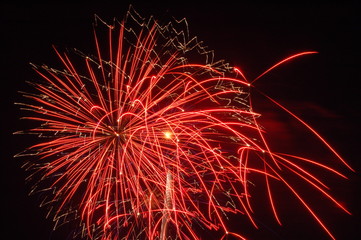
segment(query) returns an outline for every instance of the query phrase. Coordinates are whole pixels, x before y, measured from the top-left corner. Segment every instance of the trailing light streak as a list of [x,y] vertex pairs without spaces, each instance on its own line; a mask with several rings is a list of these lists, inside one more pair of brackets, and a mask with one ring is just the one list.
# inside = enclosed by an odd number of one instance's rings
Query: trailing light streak
[[[33,190],[50,189],[48,203],[56,222],[68,222],[70,217],[80,222],[82,230],[76,237],[87,237],[91,239],[166,239],[170,236],[174,239],[201,239],[196,228],[221,232],[221,240],[230,236],[245,239],[241,234],[229,231],[227,225],[227,214],[243,213],[257,229],[254,219],[255,210],[252,206],[251,189],[254,180],[250,173],[264,176],[266,191],[272,212],[277,222],[281,224],[271,186],[278,182],[286,186],[331,238],[335,238],[309,204],[284,176],[291,172],[347,213],[351,213],[328,193],[329,188],[318,178],[297,162],[304,162],[345,178],[339,171],[313,160],[287,154],[276,153],[272,151],[265,136],[265,131],[258,122],[259,113],[253,112],[249,92],[254,82],[276,67],[297,57],[317,52],[304,52],[293,55],[277,63],[250,82],[238,68],[230,67],[222,62],[213,62],[211,52],[207,52],[193,37],[190,41],[185,31],[174,29],[172,24],[161,26],[153,19],[146,21],[137,18],[138,14],[129,12],[124,21],[108,26],[108,46],[103,50],[102,41],[94,30],[96,57],[89,57],[76,50],[86,72],[80,71],[69,55],[54,49],[65,69],[61,71],[45,66],[32,65],[45,83],[32,83],[37,94],[23,94],[33,103],[21,103],[24,109],[30,111],[33,115],[23,118],[39,122],[40,126],[28,131],[44,137],[41,142],[29,148],[22,156],[36,155],[37,159],[29,162],[27,168],[35,172],[31,177],[40,175],[40,180]],[[296,119],[320,139],[343,164],[352,169],[328,143],[312,128],[297,116],[270,97],[266,97]],[[194,63],[191,57],[193,53],[206,57],[206,64]],[[134,29],[130,27],[132,23],[137,25]]]
[[269,72],[275,68],[276,68],[280,65],[285,63],[291,60],[300,56],[311,54],[316,54],[319,52],[313,51],[307,51],[292,55],[291,56],[284,59],[277,63],[271,67],[254,79],[251,83],[252,84],[263,76],[267,74]]

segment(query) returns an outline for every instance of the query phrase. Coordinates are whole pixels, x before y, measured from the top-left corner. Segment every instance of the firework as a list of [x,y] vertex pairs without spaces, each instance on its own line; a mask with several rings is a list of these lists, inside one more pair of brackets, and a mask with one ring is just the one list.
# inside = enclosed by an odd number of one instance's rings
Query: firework
[[[96,51],[94,56],[84,54],[78,50],[68,53],[63,53],[54,48],[63,66],[61,70],[33,64],[34,70],[41,76],[42,82],[31,83],[37,92],[24,94],[32,103],[20,103],[31,115],[23,118],[39,122],[40,126],[25,132],[39,135],[42,140],[19,155],[34,156],[25,166],[32,173],[28,179],[37,179],[32,192],[42,192],[45,196],[42,205],[47,205],[57,225],[74,220],[79,221],[81,231],[73,237],[100,239],[200,239],[199,230],[218,231],[223,237],[231,235],[244,240],[240,233],[231,232],[227,226],[227,217],[231,214],[244,214],[255,227],[250,189],[253,185],[250,174],[264,177],[269,204],[276,221],[280,223],[273,197],[271,185],[276,182],[284,184],[329,235],[334,237],[314,211],[287,179],[285,175],[292,173],[307,183],[345,212],[349,212],[327,192],[328,186],[301,165],[307,163],[343,177],[338,171],[312,160],[297,156],[272,152],[264,136],[264,130],[258,122],[259,113],[253,112],[250,99],[250,89],[254,81],[248,81],[240,70],[220,61],[214,61],[212,51],[208,51],[196,38],[189,38],[185,19],[160,26],[153,18],[143,19],[131,9],[123,21],[109,25],[97,18],[97,24],[106,28],[105,39],[94,31]],[[293,116],[313,133],[347,166],[346,162],[308,125],[273,99],[269,99]],[[260,77],[279,65],[296,57],[315,52],[304,52],[292,56],[278,63],[263,73]]]

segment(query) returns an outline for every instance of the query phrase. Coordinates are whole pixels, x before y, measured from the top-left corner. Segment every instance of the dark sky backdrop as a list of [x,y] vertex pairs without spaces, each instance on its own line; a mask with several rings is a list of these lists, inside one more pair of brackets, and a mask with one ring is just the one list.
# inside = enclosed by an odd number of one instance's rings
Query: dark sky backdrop
[[[335,195],[349,208],[354,216],[349,216],[338,210],[332,209],[332,205],[322,199],[315,206],[320,209],[321,217],[339,240],[358,239],[361,233],[360,208],[360,118],[361,77],[360,52],[361,34],[360,7],[355,3],[321,4],[302,2],[302,4],[248,4],[220,1],[216,3],[196,4],[191,1],[174,1],[165,4],[137,3],[132,4],[143,17],[152,14],[161,19],[167,19],[170,15],[178,18],[187,17],[191,35],[196,35],[211,49],[215,49],[216,58],[224,59],[243,70],[249,79],[254,78],[276,62],[292,54],[308,50],[319,51],[317,55],[305,56],[288,63],[271,72],[257,82],[256,87],[282,103],[305,119],[321,133],[358,172],[353,173],[338,165],[350,178],[348,182],[333,176],[328,179]],[[52,220],[45,220],[46,210],[40,209],[37,197],[27,197],[30,186],[25,184],[25,173],[21,167],[23,159],[11,157],[31,143],[23,141],[30,138],[22,136],[13,136],[12,132],[26,128],[27,124],[19,119],[22,114],[13,103],[23,99],[17,91],[27,89],[26,81],[36,79],[28,62],[52,64],[58,62],[52,49],[51,44],[63,47],[75,47],[85,51],[93,52],[92,24],[94,19],[93,14],[97,14],[108,22],[114,17],[123,18],[129,3],[117,4],[99,2],[95,4],[33,5],[1,5],[1,65],[1,119],[1,207],[2,225],[1,236],[12,235],[7,239],[64,239],[66,235],[66,228],[51,234]],[[282,205],[287,210],[282,211],[284,226],[280,227],[271,221],[260,219],[261,229],[257,232],[247,222],[234,219],[232,225],[238,227],[250,239],[327,239],[326,235],[309,215],[303,211],[300,205],[288,203],[294,198],[286,196],[284,200],[280,200]],[[287,116],[273,109],[255,93],[255,111],[261,112],[264,116],[263,124],[269,132],[269,136],[275,139],[272,144],[276,148],[282,148],[286,151],[304,154],[308,156],[321,157],[328,156],[321,144],[315,147],[314,140],[304,136],[304,129],[297,127]]]

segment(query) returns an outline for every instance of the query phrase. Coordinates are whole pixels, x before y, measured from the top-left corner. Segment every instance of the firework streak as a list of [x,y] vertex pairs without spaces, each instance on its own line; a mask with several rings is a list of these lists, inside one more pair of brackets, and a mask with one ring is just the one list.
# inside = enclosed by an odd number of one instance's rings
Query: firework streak
[[[42,205],[47,205],[57,226],[74,219],[79,221],[81,230],[75,237],[98,239],[200,239],[199,230],[221,232],[222,239],[230,235],[240,239],[245,238],[227,229],[227,217],[231,214],[243,214],[255,227],[250,189],[253,185],[249,178],[250,174],[259,176],[264,181],[268,198],[265,203],[269,204],[275,218],[280,223],[271,185],[278,182],[286,186],[331,238],[335,238],[314,211],[284,175],[292,173],[346,212],[349,212],[327,192],[328,187],[300,164],[309,164],[345,178],[341,173],[323,164],[302,157],[272,152],[264,137],[264,131],[257,122],[260,115],[252,111],[249,92],[252,85],[239,70],[221,61],[213,62],[213,52],[207,50],[194,38],[189,38],[185,20],[160,26],[153,18],[143,20],[134,12],[128,12],[126,19],[108,26],[98,18],[96,23],[106,28],[105,39],[100,38],[98,29],[95,33],[96,56],[88,56],[77,50],[67,53],[63,53],[54,48],[63,66],[63,71],[44,66],[32,65],[43,81],[38,83],[31,83],[36,90],[36,94],[23,93],[32,103],[20,104],[32,114],[24,118],[39,122],[40,126],[26,132],[39,135],[41,141],[20,155],[33,156],[26,166],[32,173],[29,179],[38,179],[32,192],[42,192],[45,196]],[[298,120],[321,140],[347,166],[340,156],[308,125],[274,100],[269,99]],[[292,56],[276,64],[260,76],[292,58],[315,52],[304,52]],[[76,65],[70,55],[79,60]]]

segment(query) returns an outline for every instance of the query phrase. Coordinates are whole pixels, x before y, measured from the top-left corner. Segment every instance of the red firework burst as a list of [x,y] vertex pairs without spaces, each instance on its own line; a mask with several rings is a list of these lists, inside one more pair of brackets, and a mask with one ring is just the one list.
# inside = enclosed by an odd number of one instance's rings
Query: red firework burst
[[[102,41],[95,33],[96,56],[88,56],[76,50],[75,54],[83,60],[84,66],[76,66],[70,55],[55,50],[63,65],[64,70],[56,70],[50,67],[33,65],[35,70],[43,79],[43,83],[32,83],[38,92],[34,94],[24,94],[34,104],[21,104],[34,115],[24,118],[41,122],[40,126],[28,131],[46,138],[26,151],[25,155],[36,155],[37,160],[29,163],[27,168],[35,170],[35,176],[42,176],[33,191],[51,190],[44,204],[49,204],[57,224],[78,218],[82,228],[81,235],[93,239],[166,239],[170,236],[174,239],[200,239],[196,229],[204,228],[223,232],[223,237],[229,235],[244,239],[240,234],[228,231],[226,216],[231,213],[243,214],[257,227],[253,217],[249,173],[257,174],[264,177],[269,202],[275,219],[280,223],[272,195],[271,181],[284,184],[295,196],[332,239],[333,236],[313,210],[286,178],[287,174],[292,173],[310,185],[343,210],[349,212],[327,192],[327,186],[300,163],[307,163],[344,177],[341,173],[327,166],[306,158],[272,152],[264,137],[264,131],[257,122],[259,114],[252,111],[249,92],[253,82],[246,79],[241,71],[222,62],[213,62],[212,52],[207,52],[195,38],[189,39],[186,29],[179,30],[171,23],[161,26],[153,18],[143,22],[135,12],[128,14],[124,21],[107,26],[107,42],[104,49]],[[347,166],[344,160],[308,125],[273,99],[269,99],[297,119],[313,133]],[[286,61],[296,57],[315,52],[304,52],[292,56],[274,65],[259,77]],[[199,57],[204,58],[207,63],[199,65]],[[185,19],[176,24],[186,24]]]

